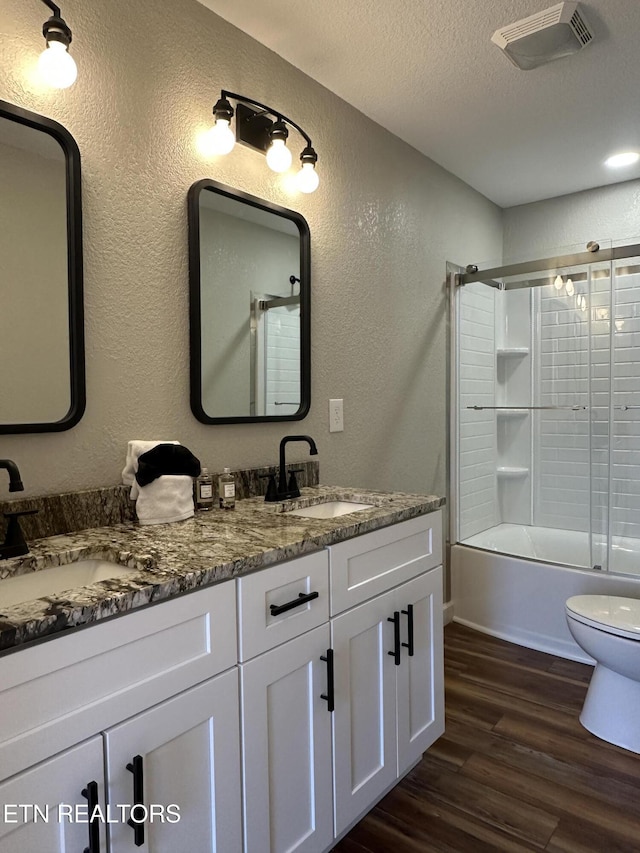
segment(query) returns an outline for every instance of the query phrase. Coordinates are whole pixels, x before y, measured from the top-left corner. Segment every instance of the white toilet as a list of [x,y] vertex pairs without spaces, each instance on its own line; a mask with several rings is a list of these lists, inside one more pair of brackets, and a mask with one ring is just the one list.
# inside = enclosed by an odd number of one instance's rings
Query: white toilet
[[597,662],[580,717],[583,726],[601,739],[640,754],[640,600],[603,595],[579,595],[568,598],[565,609],[569,630],[580,647]]

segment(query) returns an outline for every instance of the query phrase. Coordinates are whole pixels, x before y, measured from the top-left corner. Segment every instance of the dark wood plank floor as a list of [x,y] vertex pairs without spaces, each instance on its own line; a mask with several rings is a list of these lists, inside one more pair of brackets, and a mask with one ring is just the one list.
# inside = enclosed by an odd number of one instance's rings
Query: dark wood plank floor
[[501,641],[452,623],[445,630],[446,732],[427,753],[418,766],[333,849],[341,853],[468,853],[539,851],[571,853],[640,853],[640,757],[599,740],[582,728],[578,720],[592,668]]

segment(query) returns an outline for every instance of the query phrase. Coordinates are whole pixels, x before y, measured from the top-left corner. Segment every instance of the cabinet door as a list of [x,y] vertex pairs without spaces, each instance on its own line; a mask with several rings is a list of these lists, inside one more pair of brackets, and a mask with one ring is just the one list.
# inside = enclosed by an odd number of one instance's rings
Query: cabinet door
[[378,597],[332,620],[332,644],[334,651],[335,683],[335,711],[333,715],[334,750],[334,794],[335,830],[337,836],[357,819],[395,781],[397,768],[396,733],[396,679],[394,659],[389,653],[394,650],[394,625],[388,621],[395,609],[395,590]]
[[246,853],[309,853],[328,849],[332,840],[331,714],[321,694],[327,695],[327,664],[321,660],[329,647],[330,633],[328,623],[259,656],[241,666],[245,849]]
[[[90,740],[66,751],[5,782],[0,785],[0,806],[5,811],[0,822],[0,853],[37,853],[66,853],[90,848],[92,853],[106,850],[104,819],[97,823],[98,838],[90,846],[88,816],[88,801],[81,791],[89,791],[88,782],[97,783],[97,801],[101,808],[101,813],[105,817],[104,772],[102,738],[95,737]],[[27,812],[15,810],[18,805],[32,807]],[[34,813],[34,806],[38,806],[38,813]],[[76,814],[75,808],[83,810]]]
[[396,609],[401,613],[401,638],[402,642],[401,665],[396,668],[397,692],[398,776],[403,775],[408,769],[444,731],[443,636],[442,603],[442,569],[438,567],[396,589]]
[[[223,674],[156,706],[109,730],[104,734],[107,765],[108,797],[110,804],[134,804],[137,800],[134,793],[134,775],[127,767],[137,755],[142,758],[143,780],[141,800],[149,815],[137,840],[125,820],[110,826],[111,853],[129,853],[137,849],[151,853],[175,853],[179,851],[196,851],[200,853],[237,853],[241,848],[241,809],[239,739],[239,713],[237,669]],[[180,818],[178,822],[168,822],[168,805],[178,805]],[[136,818],[144,817],[144,809],[137,809]]]

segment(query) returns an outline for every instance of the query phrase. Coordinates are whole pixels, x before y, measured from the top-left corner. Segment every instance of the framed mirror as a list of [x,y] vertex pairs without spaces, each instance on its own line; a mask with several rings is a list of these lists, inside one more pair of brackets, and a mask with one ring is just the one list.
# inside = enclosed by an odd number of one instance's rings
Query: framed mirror
[[310,403],[310,232],[305,219],[297,213],[204,178],[191,187],[188,195],[190,280],[190,343],[191,409],[198,420],[208,424],[300,420],[308,414]]
[[73,427],[84,414],[85,396],[80,155],[75,141],[65,128],[51,120],[0,100],[0,256],[1,260],[0,358],[0,434],[61,431]]

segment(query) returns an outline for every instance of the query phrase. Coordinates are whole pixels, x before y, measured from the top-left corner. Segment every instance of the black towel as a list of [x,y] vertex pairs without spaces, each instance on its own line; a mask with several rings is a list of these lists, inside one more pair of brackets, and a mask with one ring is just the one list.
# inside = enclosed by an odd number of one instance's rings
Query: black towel
[[136,474],[136,480],[142,488],[165,474],[172,475],[185,475],[196,477],[201,473],[201,462],[185,447],[181,445],[163,443],[140,455],[138,461],[138,470]]

